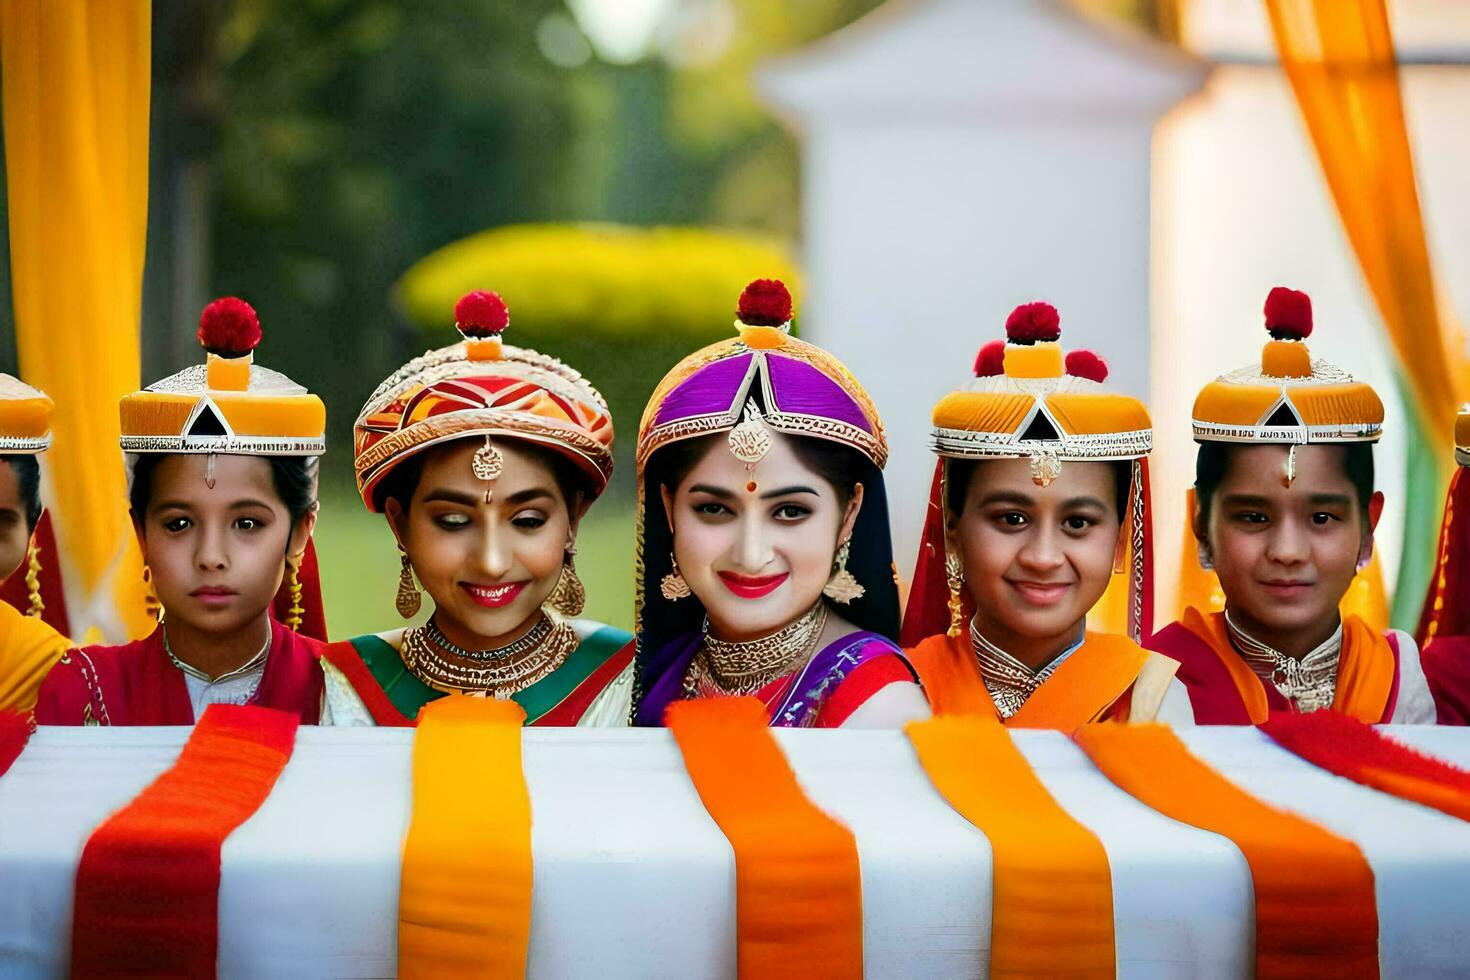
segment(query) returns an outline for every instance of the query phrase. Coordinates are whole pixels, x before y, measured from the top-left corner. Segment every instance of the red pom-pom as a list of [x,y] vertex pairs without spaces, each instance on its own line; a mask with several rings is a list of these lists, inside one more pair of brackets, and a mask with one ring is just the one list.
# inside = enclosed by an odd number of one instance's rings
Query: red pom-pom
[[1309,294],[1278,285],[1270,290],[1264,305],[1265,325],[1275,339],[1293,339],[1304,340],[1312,334],[1313,320],[1311,300]]
[[1104,382],[1108,376],[1108,367],[1104,359],[1100,355],[1088,350],[1080,349],[1069,352],[1065,358],[1066,373],[1070,375],[1088,379],[1098,383]]
[[197,336],[201,345],[208,351],[222,357],[240,357],[253,351],[259,343],[262,335],[257,313],[250,304],[236,297],[222,297],[206,305],[201,315]]
[[739,299],[737,317],[741,323],[753,326],[779,326],[788,322],[792,315],[792,300],[788,288],[778,279],[757,279],[748,284],[742,292]]
[[978,352],[974,366],[975,377],[989,377],[1004,374],[1004,364],[1005,342],[997,340],[993,340],[983,345]]
[[1041,341],[1055,342],[1060,336],[1059,314],[1051,304],[1043,302],[1033,302],[1017,306],[1009,316],[1006,322],[1006,333],[1012,343],[1029,345]]
[[508,306],[496,292],[476,290],[466,294],[456,303],[455,312],[456,327],[467,338],[485,338],[496,337],[508,326],[509,320]]

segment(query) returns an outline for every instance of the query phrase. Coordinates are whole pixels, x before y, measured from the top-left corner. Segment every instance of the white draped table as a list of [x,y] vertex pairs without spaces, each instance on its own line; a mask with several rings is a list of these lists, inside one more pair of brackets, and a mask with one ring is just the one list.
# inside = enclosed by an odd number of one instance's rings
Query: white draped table
[[[671,736],[662,730],[528,729],[524,739],[524,765],[533,811],[534,892],[529,975],[536,977],[733,977],[735,964],[734,862],[730,847],[699,801]],[[222,977],[392,977],[401,847],[409,819],[412,731],[301,728],[291,760],[270,798],[223,846],[218,966]],[[777,731],[776,737],[810,797],[854,832],[861,860],[867,976],[952,978],[985,975],[991,930],[990,846],[935,792],[900,732]],[[1015,732],[1016,742],[1059,803],[1100,838],[1111,865],[1120,976],[1248,977],[1252,958],[1252,892],[1247,866],[1232,842],[1160,816],[1109,783],[1067,738],[1051,732]],[[1363,788],[1301,762],[1250,728],[1202,728],[1179,733],[1195,753],[1256,797],[1309,818],[1358,844],[1375,872],[1384,977],[1470,976],[1470,823]],[[65,975],[76,864],[90,832],[175,761],[189,729],[42,729],[0,782],[0,978]],[[1470,730],[1392,728],[1390,735],[1460,766],[1470,767]]]

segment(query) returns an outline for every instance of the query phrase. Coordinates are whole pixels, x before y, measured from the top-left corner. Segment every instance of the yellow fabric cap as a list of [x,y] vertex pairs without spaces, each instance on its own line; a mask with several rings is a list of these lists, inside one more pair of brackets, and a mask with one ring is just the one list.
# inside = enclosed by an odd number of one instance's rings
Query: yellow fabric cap
[[55,407],[53,400],[43,392],[9,375],[0,374],[0,452],[12,454],[35,454],[49,447],[51,440],[50,426]]
[[1265,345],[1262,354],[1262,373],[1268,377],[1287,378],[1296,378],[1309,377],[1312,371],[1310,354],[1305,344],[1298,342],[1273,340]]
[[1064,376],[1064,361],[1061,347],[1055,343],[1040,342],[1030,346],[1016,345],[1007,345],[1004,356],[1004,369],[1006,375],[1015,378],[1054,378]]

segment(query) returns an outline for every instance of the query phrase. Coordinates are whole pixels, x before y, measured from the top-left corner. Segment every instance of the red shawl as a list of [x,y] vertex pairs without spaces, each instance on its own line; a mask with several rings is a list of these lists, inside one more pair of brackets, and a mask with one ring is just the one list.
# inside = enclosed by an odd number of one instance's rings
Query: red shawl
[[[69,651],[53,669],[41,686],[35,716],[38,725],[192,725],[195,720],[184,676],[164,652],[162,626],[146,638],[120,646],[91,646]],[[319,717],[323,681],[318,659],[322,644],[271,620],[272,639],[260,685],[250,704],[294,713],[304,724],[315,724]]]

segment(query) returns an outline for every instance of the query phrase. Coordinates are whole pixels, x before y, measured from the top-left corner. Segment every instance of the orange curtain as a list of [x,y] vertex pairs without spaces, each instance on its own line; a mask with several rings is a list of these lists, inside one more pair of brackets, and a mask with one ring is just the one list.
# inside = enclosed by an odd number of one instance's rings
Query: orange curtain
[[1447,475],[1456,411],[1467,390],[1467,365],[1461,333],[1441,319],[1422,220],[1385,0],[1266,0],[1281,61],[1295,92],[1346,231],[1399,358],[1409,378],[1419,414],[1443,448]]
[[118,399],[139,386],[141,293],[146,229],[151,38],[150,0],[6,0],[0,7],[0,44],[13,292],[19,362],[25,379],[55,399],[54,446],[42,459],[47,473],[47,500],[56,521],[74,635],[80,640],[95,625],[110,641],[144,635],[152,625],[144,614],[141,563],[126,510],[124,476],[119,449]]
[[[1450,452],[1457,408],[1470,392],[1470,358],[1466,357],[1463,333],[1439,305],[1423,225],[1404,115],[1397,65],[1385,0],[1266,0],[1280,61],[1292,85],[1343,224],[1400,363],[1412,409],[1429,441],[1435,486],[1425,496],[1442,501],[1451,468]],[[1427,568],[1417,568],[1423,541],[1433,541],[1432,514],[1410,506],[1399,592],[1417,591]],[[1397,596],[1394,609],[1409,609],[1419,596]]]

